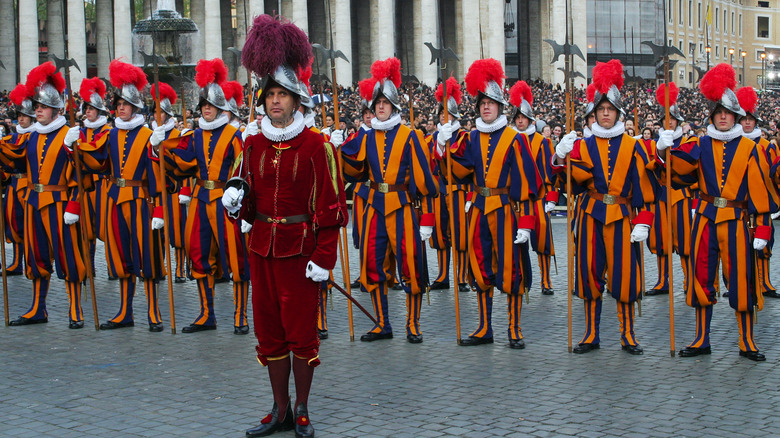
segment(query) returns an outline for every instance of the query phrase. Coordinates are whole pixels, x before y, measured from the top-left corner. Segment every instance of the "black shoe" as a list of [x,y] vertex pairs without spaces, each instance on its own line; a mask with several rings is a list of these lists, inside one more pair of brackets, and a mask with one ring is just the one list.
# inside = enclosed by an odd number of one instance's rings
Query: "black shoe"
[[393,332],[387,333],[376,333],[370,332],[361,336],[360,340],[363,342],[372,342],[378,340],[389,339],[393,339]]
[[397,290],[395,291],[403,290],[403,288],[400,283],[395,283],[391,288],[391,290]]
[[554,295],[554,289],[550,288],[542,288],[542,295]]
[[576,354],[584,354],[589,352],[600,348],[600,344],[596,343],[583,343],[578,345],[573,348],[572,352]]
[[69,329],[80,329],[84,327],[84,323],[82,319],[82,321],[75,321],[71,320],[69,323]]
[[110,330],[128,327],[134,327],[134,321],[130,321],[125,323],[118,323],[110,320],[105,323],[100,324],[100,330]]
[[638,345],[622,345],[622,350],[627,352],[632,355],[642,355],[643,353],[643,349]]
[[435,281],[430,287],[431,290],[444,290],[449,289],[449,282]]
[[245,325],[241,326],[234,326],[234,334],[237,335],[245,335],[249,333],[249,327],[248,325]]
[[310,422],[307,408],[304,402],[295,407],[295,432],[296,438],[311,438],[315,436],[315,432],[313,427]]
[[215,278],[215,284],[227,283],[231,280],[227,277],[222,276],[224,277]]
[[6,271],[6,276],[18,276],[23,274],[23,271],[21,270],[12,270],[10,271]]
[[758,351],[744,351],[740,350],[739,353],[740,356],[748,358],[749,360],[756,361],[765,361],[766,359],[765,355],[763,354]]
[[780,293],[779,293],[775,290],[767,290],[769,291],[765,291],[763,294],[764,297],[773,298],[780,298]]
[[722,295],[722,297],[727,298],[729,297],[729,292],[724,292]]
[[508,344],[509,348],[516,349],[523,349],[525,348],[525,344],[523,339],[510,339]]
[[360,279],[359,278],[357,279],[350,284],[352,285],[350,285],[352,289],[356,289],[361,287]]
[[423,337],[420,333],[420,335],[416,335],[408,334],[406,338],[408,342],[414,344],[418,344],[423,342]]
[[49,319],[46,317],[37,319],[33,319],[27,318],[21,316],[16,319],[9,322],[9,326],[19,326],[36,324],[47,323]]
[[701,355],[711,355],[711,346],[705,347],[687,347],[679,351],[679,357],[693,357]]
[[458,287],[459,287],[459,292],[467,292],[471,291],[470,287],[465,283],[461,283]]
[[187,281],[188,280],[184,277],[182,277],[176,276],[174,282],[178,284],[182,283],[186,283]]
[[279,415],[279,410],[278,405],[274,402],[271,412],[261,420],[261,424],[253,428],[246,430],[246,437],[258,437],[267,436],[279,431],[287,431],[292,430],[295,426],[293,413],[289,401],[284,418],[280,422]]
[[648,296],[667,295],[669,293],[668,289],[664,290],[665,289],[655,289],[655,288],[648,291],[646,291],[644,295]]
[[328,339],[329,335],[327,330],[318,330],[318,335],[320,340],[323,340]]
[[182,329],[182,333],[193,333],[203,331],[212,330],[216,330],[216,325],[210,325],[194,324],[194,323],[187,326]]
[[161,323],[150,323],[149,326],[148,330],[151,332],[162,332],[164,328],[163,324]]
[[459,343],[460,346],[473,346],[485,344],[493,344],[493,337],[478,337],[470,336],[467,338],[461,339]]

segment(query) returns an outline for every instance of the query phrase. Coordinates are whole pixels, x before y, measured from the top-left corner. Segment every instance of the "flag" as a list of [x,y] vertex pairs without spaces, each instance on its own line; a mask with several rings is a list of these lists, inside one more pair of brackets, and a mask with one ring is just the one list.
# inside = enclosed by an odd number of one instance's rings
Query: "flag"
[[706,22],[710,27],[712,24],[712,15],[711,6],[711,2],[712,1],[708,2],[706,13]]

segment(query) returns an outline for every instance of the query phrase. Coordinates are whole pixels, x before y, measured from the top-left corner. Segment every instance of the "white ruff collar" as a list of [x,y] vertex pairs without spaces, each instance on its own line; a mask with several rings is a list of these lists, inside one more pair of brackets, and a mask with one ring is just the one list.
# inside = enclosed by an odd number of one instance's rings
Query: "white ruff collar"
[[736,124],[728,131],[720,131],[715,128],[711,123],[707,128],[707,135],[714,139],[725,142],[728,142],[740,136],[744,136],[744,132],[740,124]]
[[523,133],[529,136],[529,137],[533,135],[533,134],[537,132],[535,124],[531,123],[528,128],[524,131],[521,131],[517,130],[521,133]]
[[303,130],[305,126],[303,116],[300,112],[296,111],[291,124],[283,128],[278,128],[273,126],[269,117],[263,117],[261,124],[261,131],[267,139],[273,142],[280,142],[289,140],[299,135]]
[[482,133],[492,133],[506,127],[508,122],[506,116],[502,114],[496,120],[489,124],[484,122],[481,117],[476,119],[476,125],[477,129]]
[[132,119],[126,122],[118,118],[114,122],[115,127],[119,129],[126,130],[130,131],[144,124],[144,117],[139,114],[135,114]]
[[673,139],[676,140],[682,137],[683,134],[682,129],[679,125],[675,130],[673,134]]
[[22,128],[21,125],[16,125],[16,132],[19,134],[24,134],[35,131],[35,124],[32,124],[26,128]]
[[583,129],[583,138],[588,138],[592,136],[593,134],[590,128],[591,127],[585,126]]
[[304,123],[307,128],[312,128],[315,124],[315,116],[313,111],[309,111],[305,116],[304,114]]
[[57,130],[62,127],[66,124],[66,119],[60,114],[58,117],[47,125],[43,125],[37,122],[31,126],[39,133],[42,134],[47,134]]
[[[451,122],[450,123],[453,129],[452,130],[453,133],[456,133],[461,127],[459,120],[454,120]],[[440,122],[438,125],[437,123],[437,131],[440,131],[442,126]]]
[[744,136],[754,141],[755,143],[761,136],[761,130],[757,128],[755,128],[749,133],[743,133]]
[[372,129],[380,131],[388,131],[394,128],[401,123],[401,117],[399,113],[393,113],[385,122],[379,121],[375,116],[372,120],[371,125]]
[[368,126],[364,123],[362,123],[360,129],[364,131],[365,132],[369,132],[372,128]]
[[226,113],[222,113],[212,121],[208,123],[202,116],[198,120],[198,127],[202,130],[213,130],[221,127],[225,125],[229,122],[229,118]]
[[232,126],[240,129],[241,124],[239,120],[234,119],[229,122],[229,124]]
[[600,138],[610,139],[614,137],[622,135],[625,131],[625,127],[623,121],[617,121],[613,127],[609,129],[602,128],[598,123],[592,123],[591,130],[594,135]]
[[86,120],[83,121],[85,127],[91,129],[97,129],[103,126],[107,123],[107,119],[105,115],[101,115],[93,122]]
[[[169,132],[170,131],[174,128],[176,123],[176,119],[173,117],[169,117],[168,120],[161,126],[164,128],[165,132]],[[151,124],[152,128],[152,129],[156,129],[158,125],[157,124],[156,120],[153,120]]]

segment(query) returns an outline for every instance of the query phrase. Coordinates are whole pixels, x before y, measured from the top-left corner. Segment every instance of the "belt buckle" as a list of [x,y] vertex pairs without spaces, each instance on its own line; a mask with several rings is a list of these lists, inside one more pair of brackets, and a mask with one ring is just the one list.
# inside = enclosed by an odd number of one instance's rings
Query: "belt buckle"
[[602,202],[607,205],[614,205],[616,202],[616,197],[613,195],[609,194],[605,194],[603,197],[603,198]]
[[25,175],[21,173],[16,173],[12,175],[14,176],[13,177],[17,179],[21,179],[21,178],[25,177]]
[[389,184],[387,183],[378,183],[377,186],[378,186],[377,190],[381,193],[385,193],[383,194],[389,193]]
[[212,180],[204,180],[203,182],[203,186],[205,189],[212,190],[215,188],[215,182]]
[[122,178],[116,178],[115,183],[118,187],[122,188],[126,187],[126,179]]
[[718,208],[723,208],[727,207],[728,200],[722,197],[715,197],[714,200],[713,205]]
[[478,189],[479,194],[485,197],[487,197],[491,196],[491,189],[486,187],[478,187],[479,191]]
[[40,193],[44,192],[44,185],[39,183],[36,183],[32,185],[35,192]]

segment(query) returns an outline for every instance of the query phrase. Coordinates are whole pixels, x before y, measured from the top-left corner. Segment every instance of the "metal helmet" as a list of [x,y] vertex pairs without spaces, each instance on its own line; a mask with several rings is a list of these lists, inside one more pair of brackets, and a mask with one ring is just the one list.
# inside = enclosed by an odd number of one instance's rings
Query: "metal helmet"
[[227,102],[230,109],[229,110],[235,117],[240,118],[240,115],[238,106],[236,101],[234,98],[230,98]]
[[670,115],[681,123],[685,120],[683,118],[680,113],[679,108],[676,104],[670,106]]
[[394,83],[389,78],[375,83],[371,101],[369,103],[370,108],[373,110],[377,99],[381,95],[388,99],[393,107],[400,112],[402,108],[398,91]]
[[[314,104],[304,84],[302,84],[292,68],[286,65],[279,65],[271,75],[266,76],[261,79],[260,84],[262,91],[260,98],[260,103],[264,108],[266,94],[266,90],[275,84],[291,92],[299,97],[300,103],[308,107],[313,108]],[[309,105],[305,104],[308,100]]]
[[306,109],[306,113],[311,111],[316,107],[312,98],[308,96],[301,96],[301,105],[303,105]]
[[29,99],[24,99],[21,104],[16,106],[16,112],[20,113],[30,117],[34,119],[36,118],[35,111],[33,107],[33,101]]
[[168,98],[162,98],[160,101],[160,109],[171,117],[174,117],[175,113],[170,101]]
[[231,111],[230,105],[225,97],[224,92],[221,86],[214,82],[210,82],[200,89],[198,108],[200,108],[203,104],[208,103],[223,111]]
[[486,97],[491,99],[504,106],[509,105],[507,101],[505,100],[503,91],[500,85],[496,82],[491,80],[487,82],[487,84],[484,90],[480,90],[476,100],[478,105],[482,97]]
[[526,117],[532,122],[536,119],[530,104],[527,100],[523,99],[520,106],[516,107],[512,117],[513,121],[519,114],[521,114]]
[[726,88],[719,100],[715,101],[709,101],[708,105],[710,114],[709,119],[711,120],[718,107],[722,107],[738,116],[738,118],[746,116],[745,110],[740,106],[738,98],[732,89]]
[[34,94],[31,98],[32,101],[53,108],[61,109],[65,107],[62,97],[55,87],[47,82],[35,88]]
[[588,102],[585,109],[584,113],[583,118],[586,119],[594,112],[595,108],[595,106],[593,102]]
[[[447,103],[447,110],[450,115],[457,120],[461,119],[462,115],[460,114],[458,105],[456,101],[453,96],[448,96]],[[442,104],[440,103],[438,107],[438,114],[442,113],[444,109]]]
[[89,100],[83,100],[83,106],[87,105],[91,106],[99,111],[104,113],[108,113],[110,111],[106,107],[102,97],[97,93],[92,93],[89,98]]
[[121,86],[121,88],[115,89],[115,93],[114,93],[117,98],[122,99],[129,103],[133,106],[139,109],[143,109],[144,103],[139,89],[133,84],[128,83]]
[[594,98],[594,109],[604,100],[606,100],[614,106],[618,111],[621,115],[625,116],[625,112],[623,108],[621,94],[616,85],[612,85],[608,90],[606,94],[602,94],[599,90],[596,90]]

